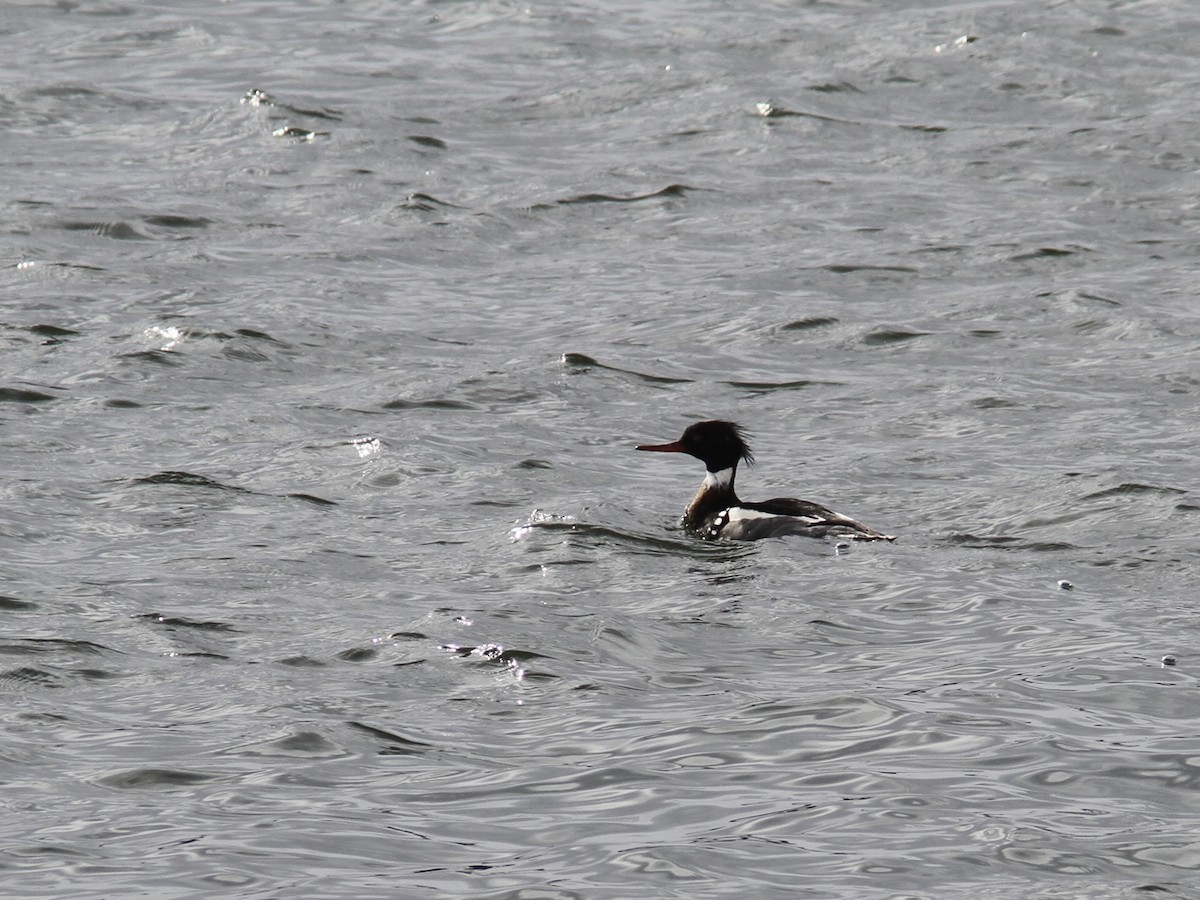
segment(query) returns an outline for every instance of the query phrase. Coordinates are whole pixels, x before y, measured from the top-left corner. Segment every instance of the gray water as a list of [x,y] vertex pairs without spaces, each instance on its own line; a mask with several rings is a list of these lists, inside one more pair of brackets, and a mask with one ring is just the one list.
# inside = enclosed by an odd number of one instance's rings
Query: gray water
[[[0,637],[0,884],[5,897],[1042,897],[1200,897],[1200,643],[1197,475],[1200,15],[1192,0],[826,3],[133,2],[8,2],[0,13],[1,332]],[[697,542],[676,525],[703,472],[693,459],[631,452],[708,416],[736,419],[751,432],[759,463],[738,478],[743,497],[811,497],[900,537],[897,544],[852,546],[795,538],[740,545]]]

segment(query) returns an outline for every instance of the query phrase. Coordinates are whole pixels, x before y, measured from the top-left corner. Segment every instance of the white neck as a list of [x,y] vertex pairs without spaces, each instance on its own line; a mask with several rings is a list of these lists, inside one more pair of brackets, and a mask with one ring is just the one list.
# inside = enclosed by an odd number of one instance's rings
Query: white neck
[[733,466],[716,472],[706,471],[704,482],[704,488],[710,488],[725,489],[729,487],[732,482],[735,469]]

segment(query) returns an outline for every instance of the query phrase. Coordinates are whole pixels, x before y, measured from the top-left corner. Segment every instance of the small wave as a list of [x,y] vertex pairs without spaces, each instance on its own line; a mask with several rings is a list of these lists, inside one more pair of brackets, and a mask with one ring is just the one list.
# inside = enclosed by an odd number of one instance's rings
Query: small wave
[[839,320],[834,317],[814,316],[795,320],[780,326],[780,330],[786,331],[807,330],[822,328],[838,324]]
[[132,479],[131,483],[136,484],[161,485],[172,485],[194,487],[243,493],[252,493],[245,488],[231,485],[227,485],[210,478],[185,471],[173,470],[168,470]]
[[60,398],[40,391],[22,388],[0,388],[0,402],[21,403],[30,404],[54,401]]
[[967,533],[950,534],[946,539],[949,543],[974,549],[993,548],[1011,550],[1041,552],[1057,552],[1080,549],[1076,544],[1060,541],[1031,541],[1008,535],[984,536]]
[[414,755],[427,753],[437,749],[434,745],[401,735],[393,731],[353,720],[346,722],[347,726],[356,731],[366,735],[382,744],[381,755]]
[[146,613],[133,617],[158,625],[170,628],[179,628],[196,630],[208,632],[235,632],[239,629],[227,623],[213,620],[193,620],[183,617],[168,616],[158,613]]
[[138,768],[114,773],[97,779],[96,784],[120,790],[168,790],[191,787],[218,779],[217,775],[180,769],[158,768]]
[[657,191],[641,194],[625,196],[613,195],[602,193],[589,193],[560,199],[555,202],[560,205],[565,205],[599,203],[634,203],[664,197],[684,197],[688,192],[699,189],[683,184],[672,184]]
[[1163,486],[1138,483],[1122,483],[1122,484],[1086,495],[1081,499],[1092,500],[1120,496],[1153,495],[1186,495],[1188,490],[1167,486]]
[[446,410],[478,410],[479,406],[465,401],[446,398],[432,398],[427,400],[397,399],[381,404],[381,408],[387,410],[433,409]]
[[900,343],[928,336],[928,332],[923,332],[895,329],[879,329],[869,333],[862,338],[862,342],[869,346],[879,346]]
[[66,339],[81,336],[81,332],[75,330],[47,324],[38,324],[27,328],[31,334],[44,338],[43,345],[55,345],[64,343]]
[[570,352],[562,354],[562,363],[582,373],[594,368],[615,372],[623,375],[627,375],[650,384],[671,384],[692,383],[692,379],[651,374],[602,363],[592,357],[579,353]]

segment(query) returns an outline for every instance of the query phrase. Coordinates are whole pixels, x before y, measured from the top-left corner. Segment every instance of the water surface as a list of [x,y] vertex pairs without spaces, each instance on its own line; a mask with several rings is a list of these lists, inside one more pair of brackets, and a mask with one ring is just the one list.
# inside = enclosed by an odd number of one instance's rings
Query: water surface
[[[11,896],[936,897],[1200,897],[1195,671],[1197,318],[1197,16],[1184,2],[791,4],[258,3],[19,3],[6,11],[0,87],[6,238],[0,256],[0,421],[7,475],[0,484],[3,841],[0,863]],[[745,497],[810,496],[900,537],[896,545],[850,547],[794,538],[739,546],[696,542],[675,524],[702,473],[692,460],[632,453],[702,417],[735,418],[751,431],[760,464],[738,476]]]

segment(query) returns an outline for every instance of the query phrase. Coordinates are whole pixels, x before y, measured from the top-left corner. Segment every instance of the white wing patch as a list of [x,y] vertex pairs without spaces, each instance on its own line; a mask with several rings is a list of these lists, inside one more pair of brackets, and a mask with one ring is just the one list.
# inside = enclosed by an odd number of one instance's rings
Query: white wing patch
[[731,507],[723,512],[729,522],[733,522],[775,518],[780,519],[793,519],[808,525],[814,525],[829,521],[823,517],[786,515],[782,514],[766,512],[739,507]]
[[893,541],[893,537],[873,531],[860,523],[836,513],[799,515],[780,514],[740,507],[730,507],[719,512],[710,518],[700,533],[706,539],[756,540],[761,538],[794,535],[821,538],[831,535],[844,535],[857,540],[878,540]]
[[[779,514],[739,507],[731,507],[717,513],[703,529],[702,536],[707,539],[730,537],[737,539],[749,539],[774,535],[791,534],[803,534],[816,537],[823,536],[830,520],[819,516],[800,516]],[[779,523],[779,528],[762,528],[755,525],[765,525],[768,519]]]

